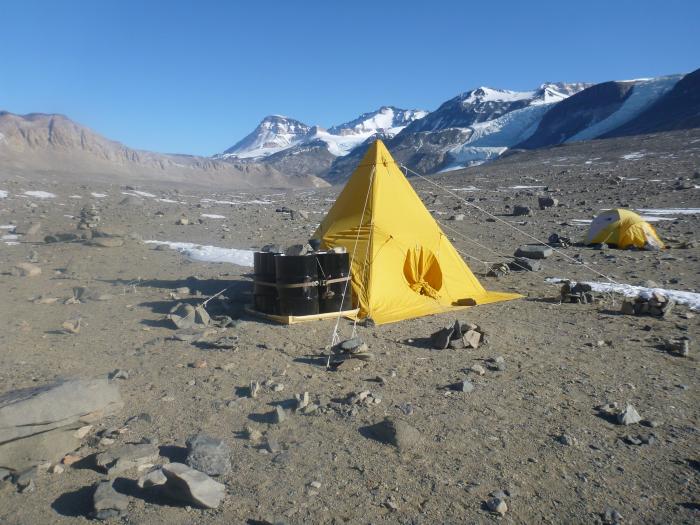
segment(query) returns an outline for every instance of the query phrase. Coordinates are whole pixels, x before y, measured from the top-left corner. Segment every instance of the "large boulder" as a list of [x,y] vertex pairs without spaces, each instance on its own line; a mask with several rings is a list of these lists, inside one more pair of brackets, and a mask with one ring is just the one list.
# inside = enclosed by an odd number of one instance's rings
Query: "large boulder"
[[75,430],[83,424],[91,423],[120,410],[123,405],[117,386],[105,378],[64,381],[42,386],[10,391],[0,396],[0,466],[17,469],[45,460],[52,460],[76,448],[77,444]]

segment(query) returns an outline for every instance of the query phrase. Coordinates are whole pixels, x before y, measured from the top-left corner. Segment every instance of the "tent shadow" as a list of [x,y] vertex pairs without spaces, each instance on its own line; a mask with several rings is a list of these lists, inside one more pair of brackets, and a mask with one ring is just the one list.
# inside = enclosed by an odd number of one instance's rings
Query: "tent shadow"
[[129,286],[134,285],[141,287],[158,288],[168,290],[174,290],[178,288],[187,287],[194,293],[198,292],[205,296],[213,295],[228,287],[227,295],[237,295],[252,289],[252,282],[248,280],[238,279],[197,279],[193,277],[183,279],[165,280],[161,279],[139,280],[118,279],[110,280],[102,280],[102,282],[106,282],[116,286]]
[[88,517],[92,509],[92,496],[94,489],[92,485],[88,485],[80,488],[74,491],[64,493],[51,503],[51,508],[57,513],[62,516],[69,517]]

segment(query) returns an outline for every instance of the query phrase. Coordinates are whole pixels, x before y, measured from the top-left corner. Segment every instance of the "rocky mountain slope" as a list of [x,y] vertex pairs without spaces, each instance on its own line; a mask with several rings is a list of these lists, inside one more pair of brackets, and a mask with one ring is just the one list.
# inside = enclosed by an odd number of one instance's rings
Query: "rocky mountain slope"
[[667,92],[643,112],[625,124],[600,137],[624,136],[682,129],[688,129],[700,127],[700,68],[682,78]]
[[296,174],[305,173],[327,178],[329,171],[337,160],[351,153],[364,143],[377,137],[393,137],[411,123],[424,117],[428,112],[420,110],[406,110],[388,106],[384,106],[375,111],[363,114],[348,122],[333,126],[327,130],[317,126],[309,126],[293,119],[280,116],[267,116],[253,132],[220,155],[213,158],[230,161],[240,161],[267,166],[286,174]]
[[[650,79],[618,82],[607,82],[595,85],[562,102],[548,112],[543,118],[534,134],[526,140],[516,145],[517,148],[534,148],[555,145],[565,142],[572,142],[592,139],[613,131],[630,120],[641,116],[652,104],[661,99],[683,76],[675,75]],[[649,132],[658,131],[650,128]]]
[[1,177],[32,172],[52,173],[63,178],[118,181],[166,181],[206,186],[239,188],[262,187],[313,187],[327,184],[318,178],[302,173],[289,177],[268,165],[224,162],[210,158],[184,155],[163,154],[133,149],[104,137],[62,115],[36,113],[22,116],[0,111],[0,164],[2,168]]

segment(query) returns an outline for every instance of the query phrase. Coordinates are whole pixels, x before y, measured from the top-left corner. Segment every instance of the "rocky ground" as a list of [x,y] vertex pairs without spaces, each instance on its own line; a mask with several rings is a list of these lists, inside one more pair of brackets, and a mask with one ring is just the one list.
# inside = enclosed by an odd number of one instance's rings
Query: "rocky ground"
[[[333,322],[278,326],[243,314],[251,292],[248,267],[195,260],[175,250],[143,241],[175,241],[249,250],[271,243],[287,245],[307,239],[332,203],[338,188],[302,190],[294,192],[218,193],[210,189],[80,184],[44,176],[34,179],[0,178],[0,365],[0,394],[61,380],[111,375],[121,394],[124,407],[87,427],[79,448],[58,469],[56,458],[23,475],[34,482],[0,481],[0,523],[81,523],[94,513],[93,496],[96,485],[102,502],[129,523],[478,523],[496,521],[527,523],[692,523],[698,519],[699,417],[697,360],[698,316],[680,304],[665,318],[620,314],[621,295],[599,294],[593,304],[559,303],[559,286],[545,282],[548,277],[603,281],[601,274],[622,282],[700,293],[700,247],[693,246],[700,224],[700,130],[654,136],[589,142],[509,156],[489,165],[431,178],[452,192],[446,193],[424,180],[411,181],[487,289],[521,292],[523,299],[387,325],[356,328],[376,360],[350,360],[331,372],[325,366]],[[672,249],[654,252],[569,247],[543,261],[541,270],[488,278],[488,268],[529,240],[502,221],[542,240],[554,233],[579,241],[589,220],[602,208],[656,209],[654,226]],[[225,496],[216,509],[201,509],[185,499],[138,486],[136,480],[148,472],[137,465],[186,462],[188,437],[203,433],[224,442],[212,445],[222,462],[215,480],[225,485]],[[488,342],[475,349],[432,350],[428,337],[456,319],[477,324],[488,333]],[[177,330],[165,316],[179,301],[197,306],[222,289],[228,289],[205,305],[214,320],[200,340],[192,341],[191,330]],[[97,460],[114,461],[135,451],[144,456],[109,474]],[[150,475],[156,481],[193,475],[172,464]],[[688,357],[666,350],[667,339],[690,338]],[[630,403],[642,420],[625,426],[615,417]],[[537,205],[542,194],[557,199],[559,205],[541,211]],[[97,230],[104,233],[90,242],[59,234],[79,235]],[[512,216],[514,205],[531,207],[532,215]],[[341,321],[341,336],[350,337],[352,323]],[[491,218],[470,205],[475,204],[497,217]],[[309,213],[291,215],[284,207]],[[122,446],[139,442],[143,450]]]

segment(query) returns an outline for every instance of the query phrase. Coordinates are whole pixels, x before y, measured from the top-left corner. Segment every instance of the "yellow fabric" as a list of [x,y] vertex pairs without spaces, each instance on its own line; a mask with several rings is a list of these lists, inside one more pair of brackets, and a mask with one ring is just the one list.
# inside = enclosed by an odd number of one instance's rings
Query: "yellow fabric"
[[519,298],[518,294],[485,291],[423,204],[381,141],[376,140],[352,175],[312,238],[320,240],[322,248],[345,247],[352,257],[351,282],[362,318],[368,316],[379,324],[442,312],[475,304],[482,304]]
[[[643,249],[649,245],[659,248],[663,248],[664,244],[652,226],[636,213],[625,209],[616,209],[604,212],[594,219],[586,239],[586,244],[593,244],[604,243],[617,246],[618,248],[623,249],[633,246]],[[607,218],[609,222],[600,229],[595,228],[600,218]]]

